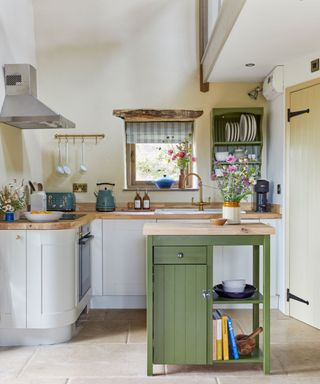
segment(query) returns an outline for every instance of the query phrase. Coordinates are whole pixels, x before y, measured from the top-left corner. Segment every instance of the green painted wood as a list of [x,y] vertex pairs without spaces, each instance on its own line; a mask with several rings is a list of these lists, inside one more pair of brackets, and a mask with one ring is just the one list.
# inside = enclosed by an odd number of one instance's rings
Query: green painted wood
[[216,235],[214,236],[153,236],[153,242],[154,246],[216,246],[221,245],[225,246],[256,245],[263,245],[264,241],[264,235]]
[[[147,249],[148,294],[150,291],[150,275],[154,274],[154,304],[150,303],[150,293],[147,300],[148,309],[153,308],[154,317],[147,315],[148,333],[148,375],[152,373],[152,364],[150,364],[150,337],[154,347],[153,362],[157,364],[194,364],[263,363],[264,374],[270,373],[270,235],[230,236],[153,236]],[[263,302],[263,353],[258,349],[249,357],[243,357],[239,360],[212,362],[212,323],[211,319],[212,305],[216,303],[231,303],[253,304],[253,326],[259,324],[259,303]],[[212,249],[216,245],[249,245],[253,245],[253,284],[259,288],[259,245],[263,245],[263,258],[264,296],[258,293],[251,298],[239,301],[228,299],[214,297],[205,301],[201,296],[201,290],[212,286],[212,270],[213,256]],[[201,265],[183,264],[179,265],[171,264],[154,265],[153,271],[149,264],[152,260],[152,246],[181,246],[206,246],[207,264]],[[154,334],[150,336],[149,324],[154,325]]]
[[215,293],[213,295],[213,304],[257,304],[257,305],[259,309],[259,303],[263,303],[263,296],[261,293],[257,292],[254,295],[249,298],[243,299],[233,299],[221,297],[219,296]]
[[159,318],[159,320],[154,320],[155,324],[154,329],[154,364],[207,364],[207,303],[202,296],[202,290],[207,288],[207,265],[163,265],[159,264],[154,266],[154,284],[155,288],[154,301],[154,316]]
[[232,360],[234,359],[228,360],[214,360],[213,362],[214,366],[216,364],[225,364],[252,363],[263,363],[263,353],[260,349],[256,348],[251,355],[252,356],[239,356],[239,360]]
[[[207,347],[207,364],[212,364],[213,348],[213,329],[212,316],[213,300],[213,296],[212,293],[207,301],[207,341],[206,339]],[[214,247],[208,245],[207,250],[207,276],[208,286],[210,290],[213,285],[213,269],[214,251]]]
[[207,253],[206,247],[180,246],[171,246],[169,247],[165,246],[159,247],[155,246],[154,249],[154,264],[206,264],[207,260],[206,251]]
[[[253,285],[257,288],[258,292],[260,288],[260,280],[259,282],[260,274],[260,255],[259,250],[260,252],[259,246],[253,246]],[[255,303],[253,306],[252,314],[252,318],[253,330],[259,327],[259,303]],[[257,347],[259,347],[259,337],[256,338]]]
[[263,293],[264,297],[263,304],[263,325],[264,329],[263,334],[263,347],[264,351],[263,358],[263,369],[265,374],[270,374],[270,236],[265,236],[264,240],[263,255]]
[[147,375],[152,377],[153,373],[153,256],[152,237],[148,236],[146,239],[146,279],[147,287],[146,291],[147,295],[147,300],[146,304],[147,308]]

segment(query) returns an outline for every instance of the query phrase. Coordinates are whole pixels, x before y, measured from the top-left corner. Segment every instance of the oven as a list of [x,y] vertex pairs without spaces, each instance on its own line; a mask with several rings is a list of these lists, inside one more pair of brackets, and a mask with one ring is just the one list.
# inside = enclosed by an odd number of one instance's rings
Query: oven
[[94,236],[90,232],[90,226],[91,225],[87,224],[80,227],[79,240],[79,303],[91,287],[91,250],[90,243]]

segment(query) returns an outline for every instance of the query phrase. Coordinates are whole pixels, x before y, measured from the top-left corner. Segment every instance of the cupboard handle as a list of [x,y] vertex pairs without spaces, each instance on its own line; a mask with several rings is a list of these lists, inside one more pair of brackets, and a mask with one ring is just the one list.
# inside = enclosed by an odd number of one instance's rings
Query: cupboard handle
[[183,252],[178,252],[177,254],[177,258],[183,258],[184,256]]
[[16,238],[16,240],[21,240],[22,238],[22,236],[21,235],[17,235]]
[[202,297],[207,300],[209,299],[211,294],[209,290],[202,290]]

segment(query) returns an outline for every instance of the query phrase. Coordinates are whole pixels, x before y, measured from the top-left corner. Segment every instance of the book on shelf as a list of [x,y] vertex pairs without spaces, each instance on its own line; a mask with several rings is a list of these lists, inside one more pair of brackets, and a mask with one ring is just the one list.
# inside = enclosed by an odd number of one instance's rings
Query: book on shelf
[[213,360],[220,360],[239,359],[239,355],[236,343],[232,321],[231,317],[224,313],[219,310],[214,310],[212,315],[213,319]]
[[232,357],[236,360],[239,359],[239,355],[237,347],[236,342],[234,331],[232,323],[232,319],[229,317],[228,316],[227,324],[228,328],[229,342],[230,349]]
[[229,346],[228,331],[228,327],[227,323],[228,317],[225,315],[223,315],[222,318],[222,342],[223,356],[223,360],[229,360]]
[[213,360],[222,360],[222,322],[220,313],[218,311],[214,311],[213,316]]

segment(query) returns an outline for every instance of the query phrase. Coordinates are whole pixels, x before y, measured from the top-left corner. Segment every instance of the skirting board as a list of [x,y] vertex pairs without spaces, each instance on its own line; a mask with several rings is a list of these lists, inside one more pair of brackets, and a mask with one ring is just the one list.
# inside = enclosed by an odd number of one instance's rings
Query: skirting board
[[[91,296],[90,308],[95,309],[142,309],[146,308],[146,296],[119,296],[114,295],[114,296]],[[244,309],[248,308],[252,308],[252,305],[248,304],[249,305],[220,305],[219,308],[240,308]],[[279,301],[277,296],[271,296],[270,301],[271,305],[271,309],[278,309],[278,301]]]
[[111,296],[91,296],[90,308],[95,309],[142,309],[146,308],[146,296],[126,296],[115,295]]

